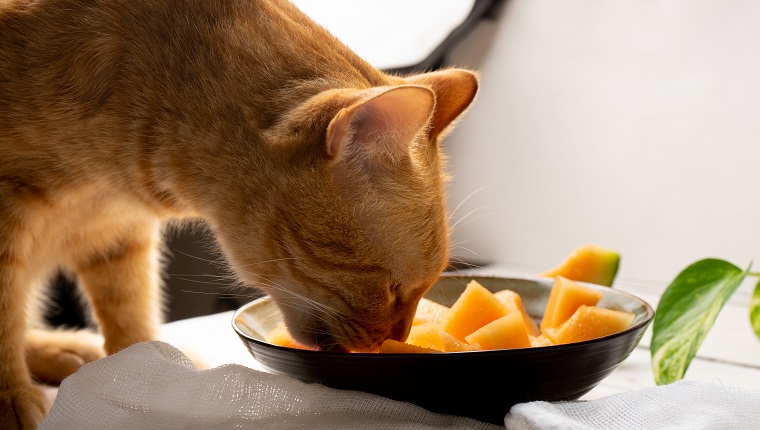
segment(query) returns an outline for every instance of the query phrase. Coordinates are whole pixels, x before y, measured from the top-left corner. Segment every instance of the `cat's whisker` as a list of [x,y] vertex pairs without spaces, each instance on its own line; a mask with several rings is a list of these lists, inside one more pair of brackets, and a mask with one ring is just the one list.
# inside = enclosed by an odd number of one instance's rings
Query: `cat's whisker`
[[[306,297],[298,294],[278,284],[272,282],[260,275],[253,275],[263,278],[268,282],[261,285],[265,285],[275,290],[283,291],[291,295],[300,300],[298,303],[306,303],[308,306],[294,306],[291,300],[283,301],[281,302],[283,306],[288,306],[303,311],[309,311],[311,315],[324,321],[327,322],[326,317],[330,317],[331,319],[338,320],[346,315],[337,310]],[[318,313],[314,311],[322,309],[323,313]]]
[[451,212],[451,217],[453,217],[456,213],[462,206],[467,201],[476,194],[483,190],[487,188],[487,186],[483,186],[473,191],[463,199],[462,200]]
[[324,322],[328,322],[323,319],[321,315],[315,312],[314,313],[314,309],[301,303],[297,304],[284,302],[280,304],[284,308],[288,308],[296,310],[307,314],[315,318]]
[[234,294],[221,292],[219,293],[203,291],[183,290],[185,289],[179,291],[183,293],[204,295],[217,296],[221,298],[246,298],[253,297],[252,295],[240,294]]
[[219,295],[220,298],[229,299],[251,299],[251,300],[257,297],[258,296],[252,295],[232,294],[231,294],[224,293]]
[[465,240],[463,241],[459,241],[455,243],[451,244],[451,250],[462,250],[467,251],[475,256],[479,256],[477,253],[469,248],[468,248],[463,245],[471,242],[473,242],[469,240]]
[[[284,303],[283,306],[302,312],[311,316],[316,320],[320,321],[326,324],[329,324],[329,322],[325,317],[324,319],[324,314],[314,312],[314,309],[308,306],[299,305],[295,305],[291,303]],[[300,330],[306,333],[323,334],[329,334],[329,332],[325,330],[318,330],[314,328],[300,327]]]
[[187,253],[183,251],[175,249],[171,252],[183,255],[189,258],[212,264],[217,267],[226,267],[228,266],[225,260],[221,256],[215,259],[211,259],[202,257]]
[[474,240],[467,238],[469,239],[462,239],[451,243],[451,246],[454,247],[460,246],[463,244],[469,243],[473,241]]
[[467,261],[459,258],[452,258],[451,260],[461,266],[465,266],[470,269],[479,268],[483,267],[482,266],[478,264],[470,262]]
[[348,316],[344,313],[327,305],[323,304],[303,295],[297,293],[279,284],[273,282],[265,275],[259,275],[252,272],[248,272],[249,274],[262,279],[267,282],[265,285],[273,289],[285,292],[303,301],[308,303],[318,309],[321,309],[326,314],[331,316],[336,319],[340,317],[344,317]]
[[283,301],[282,305],[305,312],[317,319],[323,322],[328,323],[332,320],[333,322],[337,321],[341,321],[341,317],[342,315],[329,312],[316,312],[320,309],[314,305],[318,305],[318,303],[311,303],[307,301],[298,301],[298,306],[290,301]]
[[467,221],[468,224],[476,220],[483,218],[484,216],[491,215],[495,214],[495,212],[487,212],[479,215],[478,217],[472,218],[474,214],[487,208],[488,207],[482,206],[484,207],[479,207],[472,210],[464,215],[458,220],[451,225],[451,230],[455,230],[462,222]]
[[214,285],[225,287],[230,285],[227,283],[212,281],[205,281],[196,279],[192,279],[181,277],[178,278],[178,280],[182,280],[187,282],[199,284]]
[[222,275],[206,273],[199,274],[185,273],[170,273],[167,275],[174,277],[207,277],[214,278],[227,279],[237,281],[237,278],[231,275]]
[[245,264],[246,265],[237,266],[240,268],[244,268],[257,265],[275,262],[284,261],[293,261],[297,260],[297,257],[284,257],[280,258],[268,260],[265,260],[253,263]]
[[[452,261],[456,263],[461,269],[461,267],[472,268],[478,268],[482,266],[476,262],[474,262],[470,259],[462,258],[455,258],[457,259],[452,258]],[[477,254],[473,254],[475,255],[474,259],[477,260]]]

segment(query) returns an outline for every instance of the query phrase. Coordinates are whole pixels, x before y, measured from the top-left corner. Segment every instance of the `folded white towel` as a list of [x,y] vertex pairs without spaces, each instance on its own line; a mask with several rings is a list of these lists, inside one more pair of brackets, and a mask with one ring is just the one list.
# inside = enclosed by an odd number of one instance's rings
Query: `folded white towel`
[[207,370],[199,370],[181,351],[164,342],[147,342],[134,345],[113,355],[85,365],[62,383],[54,404],[39,430],[82,429],[159,429],[163,430],[178,429],[363,429],[392,430],[403,429],[464,429],[493,430],[501,427],[461,417],[436,414],[414,405],[361,392],[338,390],[315,384],[306,384],[288,376],[270,374],[234,364],[226,365]]
[[505,420],[508,430],[597,430],[667,430],[671,429],[694,430],[720,429],[731,430],[760,430],[760,390],[723,386],[711,383],[683,380],[665,386],[651,387],[613,395],[590,401],[558,402],[533,402],[514,405]]

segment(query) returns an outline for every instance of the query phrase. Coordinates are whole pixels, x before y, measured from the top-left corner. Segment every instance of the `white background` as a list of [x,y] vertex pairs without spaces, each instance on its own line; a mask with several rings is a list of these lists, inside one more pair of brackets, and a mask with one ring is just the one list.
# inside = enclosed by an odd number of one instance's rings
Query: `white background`
[[455,47],[448,62],[477,69],[481,72],[481,90],[475,103],[445,143],[452,180],[449,199],[456,224],[457,257],[536,272],[558,264],[574,248],[589,241],[618,251],[623,256],[617,282],[667,284],[681,269],[706,256],[725,259],[744,269],[754,259],[760,271],[760,8],[760,1],[702,1],[507,0],[494,21],[486,21]]

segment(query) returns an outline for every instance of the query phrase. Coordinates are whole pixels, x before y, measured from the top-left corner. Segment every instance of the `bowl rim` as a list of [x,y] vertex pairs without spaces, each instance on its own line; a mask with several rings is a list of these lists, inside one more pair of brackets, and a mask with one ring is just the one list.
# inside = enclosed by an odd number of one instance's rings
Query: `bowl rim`
[[[655,315],[655,309],[647,301],[628,292],[582,281],[574,281],[601,291],[612,291],[638,303],[644,308],[644,316],[636,323],[621,331],[605,336],[584,341],[564,344],[535,347],[487,350],[442,352],[434,353],[389,353],[367,352],[335,352],[292,348],[274,344],[252,337],[237,325],[238,316],[250,308],[264,302],[272,300],[270,295],[264,295],[240,306],[233,313],[231,323],[233,329],[241,338],[263,347],[278,350],[294,352],[307,355],[316,354],[321,357],[333,356],[338,357],[412,357],[447,357],[459,355],[474,355],[483,356],[491,354],[530,353],[529,351],[544,352],[548,351],[560,353],[575,350],[591,344],[597,343],[627,335],[632,332],[640,331],[652,322]],[[444,272],[436,282],[443,278],[477,278],[512,279],[541,282],[549,282],[552,278],[536,276],[514,275],[476,274],[472,273],[461,274],[449,272]]]

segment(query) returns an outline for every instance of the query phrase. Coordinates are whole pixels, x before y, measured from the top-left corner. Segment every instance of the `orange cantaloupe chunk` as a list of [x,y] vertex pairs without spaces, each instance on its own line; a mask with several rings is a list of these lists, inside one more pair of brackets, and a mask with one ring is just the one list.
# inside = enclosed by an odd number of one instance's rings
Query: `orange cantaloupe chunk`
[[441,323],[441,329],[450,334],[461,341],[466,341],[465,337],[483,326],[509,313],[506,306],[487,289],[476,281],[472,279],[447,313]]
[[514,291],[507,289],[494,292],[494,296],[502,302],[507,308],[509,312],[520,312],[524,320],[529,335],[534,336],[538,336],[540,333],[538,326],[527,312],[524,306],[520,295]]
[[540,276],[556,278],[558,276],[581,282],[586,282],[606,286],[611,286],[616,276],[620,262],[620,254],[614,251],[594,244],[585,244],[572,251],[560,265],[544,272]]
[[523,318],[519,312],[512,312],[489,323],[476,330],[465,338],[468,343],[479,345],[481,349],[488,350],[522,348],[527,348],[531,346],[528,331]]
[[551,346],[555,344],[549,339],[542,334],[538,336],[530,336],[530,339],[531,347],[536,347]]
[[453,336],[441,330],[439,325],[431,322],[426,322],[412,327],[406,343],[425,348],[434,349],[438,351],[445,352],[471,351],[480,349],[478,345],[470,345],[457,339]]
[[465,342],[459,340],[453,336],[441,330],[441,337],[443,341],[443,352],[452,352],[475,351],[483,350],[482,349],[479,344],[476,343],[472,344]]
[[419,301],[413,321],[413,326],[427,322],[440,323],[449,310],[447,306],[425,298],[423,298]]
[[426,322],[413,326],[405,342],[417,346],[425,348],[434,349],[440,351],[444,350],[443,341],[440,328],[435,323],[429,322]]
[[265,337],[265,340],[270,343],[276,345],[291,348],[307,350],[317,350],[317,347],[308,347],[299,342],[294,339],[283,322],[279,322]]
[[382,344],[379,351],[381,353],[437,353],[440,352],[433,349],[425,348],[403,342],[398,341],[391,339],[386,339]]
[[549,339],[555,344],[564,344],[584,341],[599,338],[619,332],[629,327],[635,316],[633,313],[596,307],[596,306],[581,305],[570,318],[558,327],[549,327],[542,334]]
[[602,293],[593,289],[563,277],[559,276],[555,280],[548,299],[543,318],[540,325],[540,329],[542,333],[548,328],[557,327],[571,317],[576,310],[582,305],[586,305],[591,306],[596,305],[603,296]]

